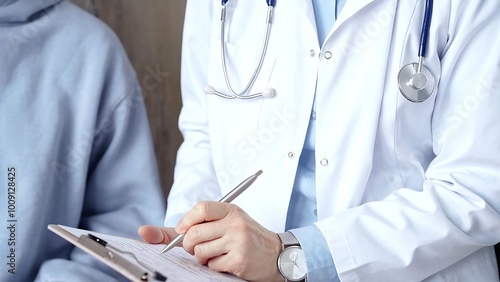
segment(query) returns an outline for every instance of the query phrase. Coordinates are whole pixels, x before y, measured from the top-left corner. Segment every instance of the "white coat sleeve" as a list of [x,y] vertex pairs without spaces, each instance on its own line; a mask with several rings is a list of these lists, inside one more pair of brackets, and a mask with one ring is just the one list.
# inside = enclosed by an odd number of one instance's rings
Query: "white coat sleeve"
[[[398,189],[382,201],[371,202],[345,211],[317,223],[328,243],[341,281],[421,281],[474,254],[478,250],[496,244],[500,238],[500,51],[500,3],[496,1],[457,1],[451,5],[448,45],[441,56],[442,74],[432,121],[434,159],[426,170],[426,178],[421,189]],[[472,281],[461,278],[455,277],[452,281]],[[483,265],[494,261],[483,261]]]
[[220,189],[218,185],[212,161],[207,110],[207,96],[204,92],[204,88],[207,82],[207,72],[209,57],[212,1],[205,1],[187,0],[183,37],[181,79],[182,101],[183,105],[179,119],[179,127],[183,136],[184,140],[178,151],[174,176],[174,183],[168,197],[167,211],[165,225],[174,225],[179,218],[178,214],[183,214],[188,211],[200,200],[217,200],[220,196]]

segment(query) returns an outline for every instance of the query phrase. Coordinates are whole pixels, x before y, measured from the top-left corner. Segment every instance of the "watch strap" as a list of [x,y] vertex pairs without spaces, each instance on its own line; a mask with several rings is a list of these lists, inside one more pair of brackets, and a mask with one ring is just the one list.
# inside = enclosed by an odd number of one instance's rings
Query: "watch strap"
[[300,248],[300,244],[299,242],[294,235],[290,232],[285,232],[283,233],[277,233],[281,241],[282,247],[282,252],[286,247],[293,246],[299,246]]

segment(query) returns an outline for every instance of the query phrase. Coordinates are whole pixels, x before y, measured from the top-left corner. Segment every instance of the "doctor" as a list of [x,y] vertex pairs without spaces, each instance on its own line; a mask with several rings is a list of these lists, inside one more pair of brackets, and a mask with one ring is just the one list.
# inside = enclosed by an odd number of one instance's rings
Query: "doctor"
[[[500,1],[441,0],[434,3],[432,16],[426,12],[429,1],[366,0],[350,1],[307,1],[297,0],[281,1],[229,0],[222,11],[220,1],[189,1],[187,5],[183,50],[182,84],[183,106],[179,124],[185,140],[178,152],[175,181],[169,197],[165,228],[143,227],[138,231],[148,242],[167,243],[178,233],[185,233],[183,247],[212,269],[229,272],[247,280],[374,281],[499,281],[493,245],[500,241],[500,54]],[[250,188],[230,204],[214,202],[243,179],[260,169],[264,172]],[[419,62],[424,62],[420,72],[429,75],[423,83],[415,78],[400,85],[399,71],[410,63],[417,70]],[[425,59],[419,52],[422,34],[427,38]],[[265,49],[266,20],[271,15],[269,41]],[[240,97],[260,93],[264,96],[247,100]],[[409,86],[414,89],[404,96],[401,91]],[[285,250],[291,244],[297,248]],[[430,18],[431,24],[422,26]]]

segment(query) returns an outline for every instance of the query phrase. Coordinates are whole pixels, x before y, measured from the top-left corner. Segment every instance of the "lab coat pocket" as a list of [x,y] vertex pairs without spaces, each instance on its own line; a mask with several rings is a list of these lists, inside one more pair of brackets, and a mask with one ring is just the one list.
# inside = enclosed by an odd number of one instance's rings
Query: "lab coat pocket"
[[[238,95],[246,96],[261,92],[269,87],[269,83],[275,62],[275,59],[268,55],[264,59],[260,71],[257,73],[254,84],[250,83],[258,64],[260,53],[260,46],[237,46],[226,42],[225,61],[227,71],[225,75],[222,64],[223,56],[221,50],[221,43],[219,38],[211,38],[210,55],[207,79],[207,85],[224,94],[234,96],[229,89],[230,86]],[[209,94],[208,101],[210,120],[210,129],[218,133],[219,140],[227,145],[234,146],[255,132],[258,127],[262,109],[267,98],[241,99],[237,98],[231,99],[224,98],[213,94]],[[249,83],[248,91],[242,93]]]

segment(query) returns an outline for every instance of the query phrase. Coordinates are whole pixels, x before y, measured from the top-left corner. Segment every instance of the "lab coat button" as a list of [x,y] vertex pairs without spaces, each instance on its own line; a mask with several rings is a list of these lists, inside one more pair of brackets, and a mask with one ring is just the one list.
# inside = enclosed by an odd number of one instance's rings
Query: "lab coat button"
[[328,59],[332,58],[332,53],[330,51],[326,51],[324,54],[324,56],[327,60]]
[[292,159],[293,159],[295,155],[294,152],[289,152],[288,155],[289,158]]
[[310,56],[313,57],[317,54],[316,53],[312,48],[310,51]]
[[328,160],[325,158],[323,158],[320,162],[321,165],[323,166],[327,166],[328,164]]

